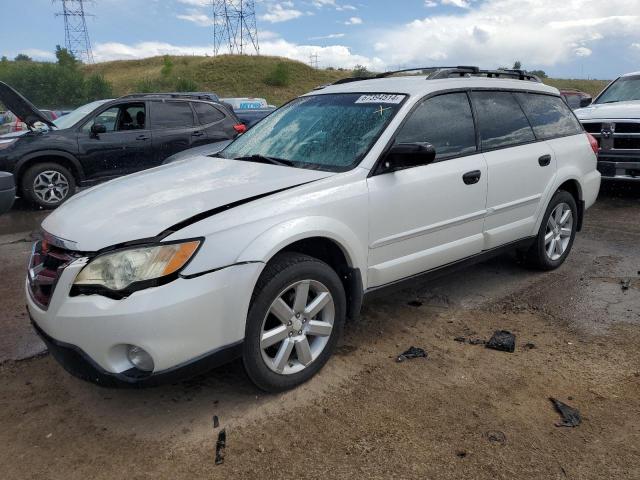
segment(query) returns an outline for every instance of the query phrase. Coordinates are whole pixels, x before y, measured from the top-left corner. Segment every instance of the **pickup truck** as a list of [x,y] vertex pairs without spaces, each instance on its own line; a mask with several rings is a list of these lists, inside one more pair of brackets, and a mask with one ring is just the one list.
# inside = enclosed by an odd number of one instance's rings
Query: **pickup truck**
[[601,173],[603,180],[613,180],[640,181],[640,72],[635,72],[622,75],[608,85],[595,99],[588,107],[575,110],[576,115],[586,130],[597,139],[599,145],[598,160],[598,169]]

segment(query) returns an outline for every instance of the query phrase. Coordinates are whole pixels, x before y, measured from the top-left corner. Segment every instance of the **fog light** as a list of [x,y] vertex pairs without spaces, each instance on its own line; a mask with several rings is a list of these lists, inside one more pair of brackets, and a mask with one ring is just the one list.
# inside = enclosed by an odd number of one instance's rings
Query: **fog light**
[[138,346],[130,345],[127,351],[127,356],[129,360],[134,366],[140,370],[149,372],[154,370],[154,363],[152,357],[145,350]]

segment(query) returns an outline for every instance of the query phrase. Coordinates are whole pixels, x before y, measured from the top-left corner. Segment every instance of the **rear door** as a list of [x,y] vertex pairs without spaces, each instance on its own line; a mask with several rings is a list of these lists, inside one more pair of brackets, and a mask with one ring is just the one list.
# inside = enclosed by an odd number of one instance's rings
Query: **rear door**
[[237,134],[236,130],[233,128],[236,123],[222,107],[215,106],[209,103],[203,102],[193,102],[192,105],[196,113],[199,124],[203,135],[196,138],[193,146],[225,140],[233,139]]
[[538,140],[514,93],[507,91],[473,91],[472,100],[477,114],[482,150],[487,163],[489,180],[487,199],[487,214],[484,226],[485,250],[533,235],[535,224],[545,191],[552,185],[556,170],[556,160],[553,150],[546,142]]
[[395,138],[396,143],[428,142],[434,145],[437,159],[431,164],[373,176],[368,179],[370,202],[370,233],[368,287],[375,287],[417,274],[480,252],[483,245],[482,231],[487,191],[487,167],[483,156],[478,150],[471,106],[466,92],[454,92],[427,98],[411,113]]
[[194,113],[188,101],[172,100],[155,100],[150,102],[151,118],[151,127],[153,134],[154,163],[159,166],[165,158],[198,144],[199,140],[205,138],[204,130],[196,122]]

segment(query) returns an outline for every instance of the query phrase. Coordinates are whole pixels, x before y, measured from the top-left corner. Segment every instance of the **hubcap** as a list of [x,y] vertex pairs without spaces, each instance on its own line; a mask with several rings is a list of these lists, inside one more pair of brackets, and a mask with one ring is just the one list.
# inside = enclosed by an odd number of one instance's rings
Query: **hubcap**
[[260,344],[263,359],[268,368],[277,373],[287,375],[299,372],[311,364],[319,356],[326,346],[332,332],[335,315],[335,307],[333,299],[327,287],[315,280],[301,280],[285,288],[272,303],[264,319],[261,331]]
[[560,203],[554,209],[549,217],[546,228],[545,235],[545,250],[548,257],[553,261],[558,260],[565,252],[570,241],[573,227],[573,220],[571,208],[565,203]]
[[69,180],[61,173],[54,170],[46,170],[36,176],[33,186],[34,193],[39,199],[45,203],[52,204],[58,203],[65,199],[69,191]]

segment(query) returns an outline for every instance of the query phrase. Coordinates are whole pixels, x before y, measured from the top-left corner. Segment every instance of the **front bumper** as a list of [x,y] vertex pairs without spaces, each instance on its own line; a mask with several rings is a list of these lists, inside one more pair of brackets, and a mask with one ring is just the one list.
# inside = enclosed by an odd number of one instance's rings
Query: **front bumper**
[[616,180],[623,180],[640,181],[640,152],[636,151],[631,153],[629,152],[623,152],[601,151],[598,156],[597,168],[601,173],[603,179]]
[[[165,285],[136,292],[124,299],[114,300],[98,295],[68,296],[74,280],[86,261],[80,259],[65,268],[58,280],[48,308],[43,309],[31,297],[28,282],[26,286],[28,310],[36,329],[50,349],[53,356],[71,373],[84,379],[108,386],[133,384],[147,385],[176,379],[208,369],[234,358],[240,353],[251,292],[263,265],[258,263],[232,266],[191,279],[179,278]],[[154,359],[154,371],[147,374],[134,368],[127,358],[127,345],[136,345],[147,351]]]

